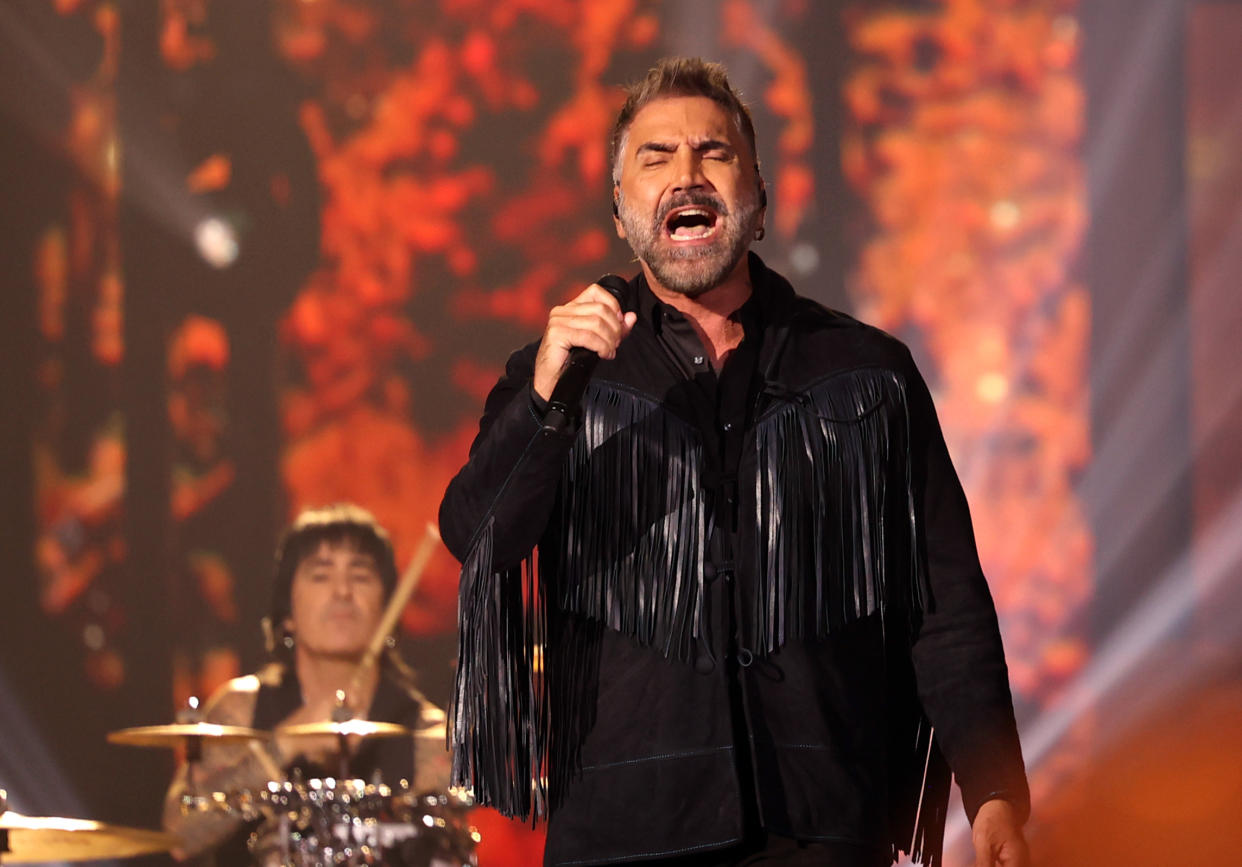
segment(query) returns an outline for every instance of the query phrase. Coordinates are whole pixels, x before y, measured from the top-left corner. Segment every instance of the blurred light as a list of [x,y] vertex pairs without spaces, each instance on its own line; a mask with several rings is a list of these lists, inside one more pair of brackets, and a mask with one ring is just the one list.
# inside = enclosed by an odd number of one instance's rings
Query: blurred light
[[790,266],[795,273],[800,276],[806,276],[812,274],[818,269],[820,262],[820,256],[816,247],[808,242],[803,242],[794,246],[790,252],[789,257]]
[[[0,740],[0,780],[4,781],[9,796],[8,809],[28,815],[86,815],[86,806],[74,788],[70,778],[63,770],[48,745],[44,743],[37,727],[26,715],[18,696],[13,692],[0,669],[0,731],[5,734]],[[101,862],[112,866],[117,862]]]
[[1017,204],[1009,200],[1004,200],[994,203],[990,210],[990,220],[995,228],[1006,231],[1014,228],[1020,219],[1021,211]]
[[86,647],[91,650],[98,651],[104,646],[105,640],[105,635],[103,629],[97,624],[90,624],[84,628],[83,635],[83,641]]
[[194,229],[194,238],[197,249],[204,260],[215,268],[222,269],[227,268],[235,262],[239,253],[239,246],[236,232],[231,223],[219,217],[209,217],[200,221]]
[[[1023,754],[1029,772],[1039,767],[1082,719],[1105,719],[1109,734],[1115,739],[1143,718],[1144,713],[1206,675],[1214,659],[1190,657],[1176,670],[1157,668],[1153,663],[1164,658],[1170,639],[1196,610],[1222,611],[1232,635],[1242,634],[1242,585],[1236,580],[1242,561],[1242,495],[1238,495],[1215,519],[1192,548],[1185,550],[1143,597],[1135,600],[1126,617],[1095,650],[1090,661],[1051,706],[1022,731]],[[948,818],[945,836],[945,851],[969,851],[970,827],[960,810]]]
[[1073,40],[1077,38],[1079,31],[1079,23],[1073,15],[1063,14],[1054,18],[1052,24],[1052,31],[1054,38],[1064,40]]
[[982,375],[976,382],[976,394],[981,401],[992,404],[997,404],[1004,400],[1009,392],[1009,381],[1002,373],[993,372]]

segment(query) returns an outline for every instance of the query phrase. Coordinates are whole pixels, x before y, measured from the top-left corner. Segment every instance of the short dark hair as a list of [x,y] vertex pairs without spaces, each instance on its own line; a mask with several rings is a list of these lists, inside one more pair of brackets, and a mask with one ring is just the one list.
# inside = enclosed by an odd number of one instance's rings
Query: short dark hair
[[626,99],[615,121],[610,139],[610,155],[613,183],[618,182],[620,174],[620,151],[634,116],[647,105],[662,98],[696,96],[709,98],[729,112],[749,145],[757,168],[759,163],[753,122],[748,108],[737,91],[730,84],[725,66],[698,58],[662,58],[649,70],[644,78],[626,86]]
[[275,582],[265,630],[268,634],[269,652],[281,655],[285,635],[284,622],[290,616],[292,583],[297,569],[306,558],[313,555],[324,542],[333,545],[347,545],[373,558],[383,586],[385,600],[390,597],[396,586],[397,573],[393,548],[387,533],[370,512],[352,503],[339,503],[302,511],[285,532],[277,546]]

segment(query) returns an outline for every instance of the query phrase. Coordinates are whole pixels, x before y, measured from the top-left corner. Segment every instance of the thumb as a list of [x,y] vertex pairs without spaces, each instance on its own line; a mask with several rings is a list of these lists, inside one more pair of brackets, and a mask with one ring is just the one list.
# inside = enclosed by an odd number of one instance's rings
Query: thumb
[[627,312],[623,314],[622,331],[622,336],[624,337],[629,335],[637,321],[637,314],[633,312]]

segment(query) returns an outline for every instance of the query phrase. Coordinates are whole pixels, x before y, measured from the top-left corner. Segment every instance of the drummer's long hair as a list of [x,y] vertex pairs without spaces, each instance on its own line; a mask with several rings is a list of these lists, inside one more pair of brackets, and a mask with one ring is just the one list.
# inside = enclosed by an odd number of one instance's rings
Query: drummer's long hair
[[[351,503],[338,503],[302,511],[284,533],[277,547],[275,561],[275,579],[269,612],[262,622],[267,652],[278,661],[290,666],[294,659],[292,636],[284,626],[291,613],[292,582],[298,567],[306,558],[315,554],[322,543],[350,546],[374,559],[383,586],[385,603],[391,596],[397,583],[397,571],[393,547],[388,534],[369,511]],[[394,666],[398,674],[412,678],[412,673],[395,651],[395,643],[390,637],[383,659]]]

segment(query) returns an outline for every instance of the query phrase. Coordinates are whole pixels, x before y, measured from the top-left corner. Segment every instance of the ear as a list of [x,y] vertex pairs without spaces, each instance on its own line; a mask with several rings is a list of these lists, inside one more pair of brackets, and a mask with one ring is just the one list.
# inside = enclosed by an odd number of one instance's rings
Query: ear
[[614,184],[613,193],[612,209],[615,229],[617,236],[621,239],[627,239],[627,235],[620,219],[619,214],[619,206],[620,192],[619,185]]

